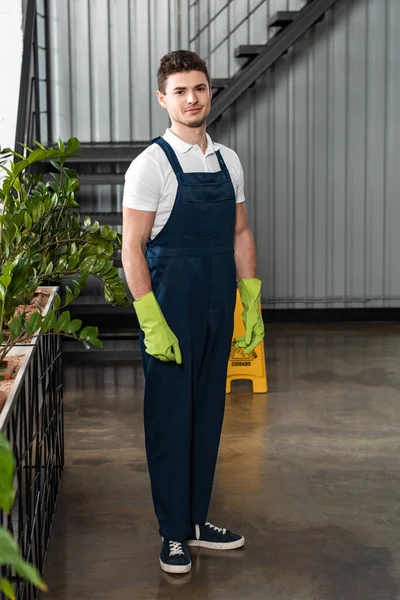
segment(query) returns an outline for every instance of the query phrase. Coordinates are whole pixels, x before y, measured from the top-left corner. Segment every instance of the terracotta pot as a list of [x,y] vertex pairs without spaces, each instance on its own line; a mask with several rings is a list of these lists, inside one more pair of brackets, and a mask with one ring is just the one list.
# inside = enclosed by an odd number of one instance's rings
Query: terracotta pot
[[[0,381],[3,380],[10,380],[12,376],[15,366],[13,361],[9,360],[5,360],[0,366]],[[2,369],[1,371],[1,367],[5,367],[4,366],[6,367],[4,371]]]

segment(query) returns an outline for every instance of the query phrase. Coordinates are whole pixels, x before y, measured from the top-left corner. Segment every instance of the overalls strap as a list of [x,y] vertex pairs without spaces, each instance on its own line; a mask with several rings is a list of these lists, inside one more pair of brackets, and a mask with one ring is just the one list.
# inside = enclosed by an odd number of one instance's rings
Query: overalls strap
[[166,155],[176,175],[183,173],[182,167],[181,166],[174,151],[168,142],[166,142],[161,136],[156,138],[151,141],[158,144],[162,148]]

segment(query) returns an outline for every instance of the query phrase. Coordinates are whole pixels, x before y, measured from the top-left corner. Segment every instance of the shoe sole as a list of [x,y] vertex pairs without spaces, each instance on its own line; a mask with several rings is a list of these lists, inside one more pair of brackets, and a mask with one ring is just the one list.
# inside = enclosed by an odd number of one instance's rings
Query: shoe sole
[[239,548],[245,545],[245,538],[242,538],[236,541],[228,543],[220,543],[210,542],[199,540],[187,540],[188,546],[195,547],[201,547],[209,549],[222,550],[231,550]]
[[190,572],[191,568],[191,563],[188,565],[169,565],[165,563],[164,564],[160,558],[160,565],[162,570],[168,573],[180,574],[184,574]]

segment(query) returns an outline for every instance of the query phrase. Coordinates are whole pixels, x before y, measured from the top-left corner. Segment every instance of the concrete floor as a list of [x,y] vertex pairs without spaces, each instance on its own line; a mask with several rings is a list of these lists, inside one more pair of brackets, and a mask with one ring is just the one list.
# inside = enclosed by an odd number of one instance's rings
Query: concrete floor
[[44,577],[51,591],[42,597],[51,600],[95,599],[142,600],[158,599],[225,600],[400,600],[400,325],[365,325],[299,326],[269,326],[266,347],[269,394],[253,395],[247,382],[236,383],[227,399],[226,415],[209,520],[218,525],[243,533],[248,541],[244,549],[230,552],[194,551],[192,572],[186,576],[168,576],[160,570],[158,560],[160,545],[151,499],[144,449],[142,418],[143,379],[140,362],[129,365],[69,368],[65,372],[66,469]]

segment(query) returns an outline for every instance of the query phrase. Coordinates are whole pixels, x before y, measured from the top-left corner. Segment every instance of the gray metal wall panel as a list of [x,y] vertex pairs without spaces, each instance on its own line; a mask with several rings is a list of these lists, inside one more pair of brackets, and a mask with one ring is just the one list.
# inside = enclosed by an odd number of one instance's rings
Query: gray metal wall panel
[[[75,134],[84,142],[146,140],[157,134],[168,125],[167,115],[160,109],[156,96],[156,73],[160,57],[169,50],[178,48],[184,35],[187,44],[187,25],[178,21],[181,0],[100,0],[49,0],[50,25],[52,44],[52,104],[53,126],[55,134],[64,137]],[[187,19],[187,10],[181,10],[181,19]]]
[[[214,128],[215,136],[231,140],[243,161],[246,179],[246,194],[256,196],[247,203],[258,249],[260,275],[264,282],[263,303],[270,307],[318,307],[399,306],[400,302],[400,205],[397,195],[400,174],[395,162],[400,150],[400,84],[398,79],[400,48],[400,3],[376,0],[356,0],[352,3],[341,0],[334,9],[261,79],[248,94],[237,102]],[[292,3],[282,7],[278,8],[296,8]],[[254,163],[249,159],[256,152]]]
[[[400,172],[396,162],[400,152],[400,3],[392,0],[339,0],[324,20],[309,32],[224,115],[211,131],[215,139],[236,149],[243,162],[249,216],[258,247],[259,273],[264,282],[263,301],[268,307],[293,307],[398,306],[400,302],[400,203],[398,199]],[[145,140],[161,132],[168,122],[155,97],[155,74],[160,56],[169,50],[189,46],[189,38],[226,4],[227,0],[205,0],[190,10],[187,0],[108,0],[107,9],[95,14],[96,0],[86,0],[78,6],[77,0],[51,1],[53,52],[53,108],[55,133],[64,137],[74,133],[84,141],[104,139]],[[267,19],[278,10],[294,10],[302,7],[305,0],[234,0],[192,46],[207,56],[212,78],[232,75],[242,64],[234,56],[235,46],[248,43],[265,43],[274,32],[267,28]],[[107,202],[120,207],[120,191]],[[229,39],[224,41],[229,27],[238,27]],[[241,24],[241,20],[254,8],[258,9]],[[91,38],[85,35],[89,22]],[[106,199],[96,200],[99,208]]]
[[[385,171],[385,186],[384,191],[386,199],[385,212],[382,226],[384,241],[385,263],[384,270],[374,256],[374,245],[371,249],[371,270],[373,274],[374,280],[383,278],[383,286],[386,296],[399,295],[400,279],[400,216],[399,183],[400,129],[400,82],[398,76],[400,72],[400,10],[399,3],[388,3],[386,16],[387,30],[386,41],[387,65],[386,69],[387,95],[385,104],[387,125],[386,152],[383,158]],[[398,301],[386,301],[386,305],[393,306],[398,306]],[[369,164],[373,164],[373,157],[371,156]],[[375,211],[374,218],[379,217]]]
[[51,97],[52,101],[51,112],[53,121],[52,125],[55,138],[60,137],[64,139],[68,138],[71,134],[72,129],[71,114],[71,99],[73,88],[70,67],[70,42],[69,38],[70,30],[70,25],[69,2],[50,2],[49,5],[51,64]]

